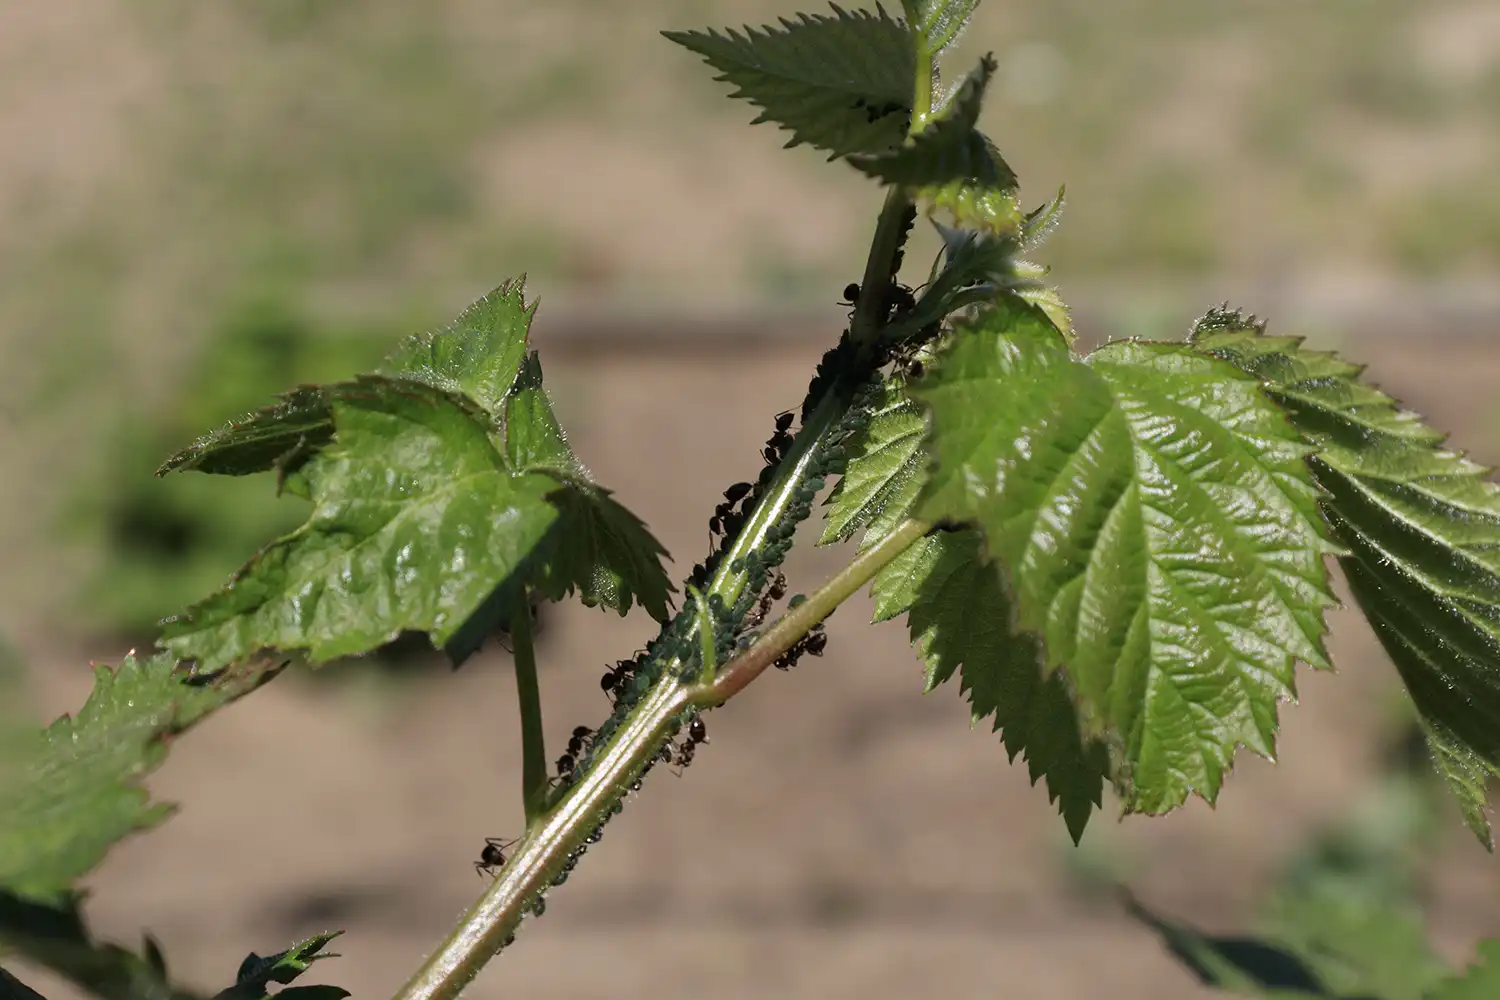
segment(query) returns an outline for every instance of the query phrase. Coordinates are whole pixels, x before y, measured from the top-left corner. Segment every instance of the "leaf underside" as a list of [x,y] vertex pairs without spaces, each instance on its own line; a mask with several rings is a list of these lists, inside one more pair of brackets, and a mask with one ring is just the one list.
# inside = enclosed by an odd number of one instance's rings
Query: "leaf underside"
[[280,670],[274,663],[246,663],[220,672],[189,675],[175,668],[175,659],[162,655],[140,660],[132,654],[116,669],[96,666],[94,690],[77,717],[61,716],[0,769],[0,887],[25,900],[52,905],[65,900],[75,881],[99,863],[112,844],[131,833],[157,825],[171,813],[171,806],[151,803],[139,782],[162,762],[172,739],[213,711],[255,689]]
[[1016,608],[1016,630],[1040,636],[1048,669],[1067,669],[1086,734],[1109,744],[1115,786],[1127,811],[1165,812],[1194,792],[1213,802],[1238,745],[1273,754],[1278,700],[1294,697],[1293,669],[1297,660],[1325,668],[1323,609],[1333,603],[1321,555],[1331,550],[1304,460],[1307,449],[1255,380],[1182,344],[1114,343],[1079,361],[1070,356],[1063,338],[1042,312],[1009,296],[955,333],[953,346],[913,393],[931,406],[933,473],[917,512],[929,520],[966,522],[982,529],[988,554],[1005,573]]
[[1459,801],[1468,827],[1491,850],[1493,842],[1487,814],[1486,781],[1500,773],[1500,488],[1489,480],[1489,470],[1442,446],[1444,439],[1378,389],[1360,380],[1361,369],[1330,353],[1305,350],[1297,338],[1267,336],[1255,319],[1216,309],[1197,325],[1191,339],[1197,349],[1227,361],[1256,377],[1317,452],[1309,465],[1323,491],[1322,508],[1348,553],[1339,560],[1352,593],[1396,667],[1422,719],[1436,767]]
[[716,78],[737,88],[730,96],[744,99],[763,109],[753,123],[775,122],[792,133],[788,147],[806,143],[830,153],[830,159],[858,154],[881,154],[900,145],[908,128],[915,62],[912,38],[905,25],[882,12],[845,11],[834,5],[832,16],[801,14],[796,21],[781,19],[781,25],[735,31],[666,31],[665,37],[702,56],[720,75]]

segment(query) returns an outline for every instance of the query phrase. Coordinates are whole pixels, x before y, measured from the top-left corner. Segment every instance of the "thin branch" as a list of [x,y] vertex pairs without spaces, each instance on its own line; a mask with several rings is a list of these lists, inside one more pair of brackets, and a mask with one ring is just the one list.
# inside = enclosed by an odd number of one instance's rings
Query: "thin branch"
[[397,1000],[454,1000],[479,971],[510,940],[529,906],[546,890],[597,827],[604,823],[632,784],[651,763],[657,747],[670,735],[679,715],[689,707],[719,705],[743,689],[774,660],[924,534],[931,525],[910,520],[839,572],[798,607],[785,614],[760,642],[727,665],[714,682],[686,685],[673,678],[658,684],[634,710],[588,772],[555,809],[534,823],[496,880],[416,974],[396,996]]
[[692,701],[703,707],[717,706],[737,694],[841,604],[867,583],[898,555],[931,530],[931,524],[909,519],[852,562],[805,601],[782,616],[754,645],[725,665],[712,682],[694,687]]
[[510,626],[523,749],[522,790],[526,821],[529,826],[542,811],[547,795],[549,780],[541,706],[529,607],[524,604],[514,613]]

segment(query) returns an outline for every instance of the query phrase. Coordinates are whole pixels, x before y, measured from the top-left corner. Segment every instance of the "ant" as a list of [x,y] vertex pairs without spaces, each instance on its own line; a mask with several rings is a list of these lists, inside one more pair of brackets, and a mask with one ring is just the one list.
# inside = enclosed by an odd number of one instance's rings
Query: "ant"
[[860,292],[860,285],[852,282],[845,286],[843,293],[844,298],[837,305],[852,307],[857,307],[858,300]]
[[558,758],[556,765],[559,779],[565,780],[571,776],[576,764],[573,754],[570,752],[564,754]]
[[823,624],[819,623],[781,655],[773,664],[777,668],[786,671],[795,666],[803,655],[811,655],[821,657],[826,649],[827,637]]
[[785,596],[787,588],[787,581],[783,572],[778,570],[765,591],[761,596],[757,604],[746,617],[743,625],[743,629],[753,629],[759,626],[765,619],[768,614],[773,603]]
[[503,852],[516,844],[518,840],[503,841],[499,838],[486,838],[479,860],[474,865],[477,873],[484,874],[489,874],[492,878],[497,877],[497,870],[503,868],[507,860]]
[[753,486],[746,482],[732,484],[724,493],[725,500],[715,508],[715,512],[709,523],[711,536],[736,533],[742,522],[742,515],[736,512],[737,505],[753,490]]
[[619,660],[613,668],[608,668],[600,680],[601,689],[608,695],[615,699],[624,692],[626,683],[632,679],[639,666],[638,660]]
[[576,758],[580,756],[594,730],[586,726],[579,726],[574,729],[567,745],[568,754]]
[[709,742],[705,725],[701,717],[695,716],[689,725],[687,737],[677,749],[675,757],[671,762],[677,766],[673,773],[680,777],[683,770],[692,763],[698,745]]

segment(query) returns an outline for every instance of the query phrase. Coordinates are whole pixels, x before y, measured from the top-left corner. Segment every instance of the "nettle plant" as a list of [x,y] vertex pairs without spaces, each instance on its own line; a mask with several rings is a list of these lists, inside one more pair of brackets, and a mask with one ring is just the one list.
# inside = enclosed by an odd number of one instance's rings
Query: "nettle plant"
[[[1279,703],[1294,696],[1294,666],[1330,667],[1323,640],[1333,558],[1396,667],[1470,829],[1489,847],[1485,782],[1500,769],[1500,489],[1347,363],[1226,308],[1212,310],[1181,340],[1115,342],[1081,354],[1062,299],[1027,256],[1057,222],[1062,199],[1022,212],[1014,174],[976,123],[996,64],[987,56],[952,88],[939,85],[938,56],[955,42],[978,0],[903,0],[904,16],[834,9],[744,33],[668,32],[666,37],[700,55],[768,120],[882,185],[885,194],[861,280],[848,286],[849,325],[818,365],[799,411],[777,415],[757,476],[729,487],[709,523],[717,544],[676,592],[662,567],[663,547],[579,463],[554,416],[527,333],[534,311],[519,280],[501,285],[440,331],[407,340],[375,371],[332,384],[300,387],[173,455],[160,471],[238,475],[275,470],[280,489],[310,503],[306,524],[262,549],[220,590],[163,624],[160,654],[101,669],[86,707],[35,738],[0,790],[1,940],[104,996],[177,996],[154,944],[142,956],[89,941],[75,885],[118,839],[164,818],[138,785],[176,734],[279,674],[291,654],[314,664],[368,652],[404,632],[423,632],[458,665],[498,631],[509,635],[519,691],[526,827],[514,841],[486,840],[476,865],[495,879],[396,997],[453,998],[568,878],[649,771],[687,764],[706,731],[702,720],[766,671],[824,651],[823,620],[868,584],[879,622],[905,615],[931,689],[956,678],[976,721],[990,719],[1010,758],[1023,755],[1076,840],[1111,785],[1126,813],[1165,814],[1195,794],[1213,803],[1239,747],[1273,755]],[[555,767],[546,753],[531,631],[533,607],[570,596],[623,614],[637,603],[662,623],[659,634],[603,677],[614,711],[575,732]],[[1288,995],[1500,996],[1500,960],[1451,980],[1439,965],[1410,992],[1384,983],[1338,986],[1304,953],[1302,979],[1285,980],[1174,926],[1168,942],[1220,986]],[[827,517],[820,544],[854,543],[847,567],[768,621],[789,587],[779,566],[821,496]],[[319,954],[326,936],[265,960],[253,957],[226,996],[262,996]],[[903,283],[903,247],[920,213],[941,235],[943,251],[915,288]],[[281,992],[343,995],[336,987],[292,987]]]

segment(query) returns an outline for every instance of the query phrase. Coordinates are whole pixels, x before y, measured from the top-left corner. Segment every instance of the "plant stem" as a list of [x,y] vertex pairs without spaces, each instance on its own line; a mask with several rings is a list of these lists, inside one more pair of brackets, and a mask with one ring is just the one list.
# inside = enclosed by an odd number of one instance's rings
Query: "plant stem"
[[728,663],[714,680],[697,684],[659,683],[635,709],[577,786],[549,813],[538,818],[496,880],[397,996],[395,1000],[452,1000],[506,943],[520,922],[529,903],[551,883],[566,861],[610,812],[652,760],[655,751],[685,708],[718,706],[742,690],[802,636],[930,529],[926,523],[908,521],[841,571],[803,603],[780,618],[755,645]]
[[852,562],[804,602],[786,613],[747,650],[724,666],[710,683],[697,686],[693,691],[692,703],[703,707],[715,707],[741,691],[801,638],[870,580],[896,557],[928,532],[932,526],[924,522],[909,519]]
[[932,114],[933,61],[931,52],[927,50],[925,45],[917,45],[913,99],[913,107],[908,134],[914,136],[925,130]]
[[[695,684],[682,683],[680,658],[663,663],[659,679],[627,716],[606,745],[595,750],[590,767],[551,809],[529,820],[526,835],[492,885],[399,992],[395,1000],[452,1000],[511,938],[526,909],[559,876],[586,838],[608,818],[678,724],[677,716],[693,707],[721,703],[730,696],[707,677]],[[793,507],[804,482],[810,478],[830,433],[835,431],[850,402],[848,391],[830,386],[803,422],[761,498],[720,561],[703,597],[717,596],[733,607],[747,583],[748,570],[734,566],[765,545],[771,533]],[[880,333],[894,256],[902,241],[911,198],[895,186],[887,193],[865,265],[865,289],[861,294],[849,336],[867,353]],[[802,631],[780,622],[750,650],[726,666],[733,674],[733,690],[741,689],[905,546],[877,545],[881,557],[868,552],[831,582],[844,595],[836,600],[817,595],[806,603],[823,612],[794,610]]]
[[541,812],[547,794],[549,781],[541,707],[529,607],[524,604],[514,614],[510,625],[523,748],[522,789],[526,820],[529,826]]

